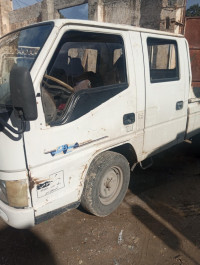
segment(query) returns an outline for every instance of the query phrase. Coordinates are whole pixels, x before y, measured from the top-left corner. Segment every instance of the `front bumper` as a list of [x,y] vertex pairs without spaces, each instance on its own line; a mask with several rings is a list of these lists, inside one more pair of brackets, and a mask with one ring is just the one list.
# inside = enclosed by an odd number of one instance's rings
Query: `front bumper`
[[34,212],[33,208],[23,209],[18,209],[11,207],[0,201],[0,217],[9,225],[15,228],[20,229],[30,228],[30,227],[34,226],[35,223]]

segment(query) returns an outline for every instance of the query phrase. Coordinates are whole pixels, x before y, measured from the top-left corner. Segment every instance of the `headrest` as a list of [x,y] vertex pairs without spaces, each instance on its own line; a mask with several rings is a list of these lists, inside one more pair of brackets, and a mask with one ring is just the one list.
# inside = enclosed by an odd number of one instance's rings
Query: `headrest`
[[68,74],[75,77],[76,76],[80,76],[84,71],[84,69],[81,63],[81,59],[79,58],[72,58],[70,61],[69,65],[68,66]]

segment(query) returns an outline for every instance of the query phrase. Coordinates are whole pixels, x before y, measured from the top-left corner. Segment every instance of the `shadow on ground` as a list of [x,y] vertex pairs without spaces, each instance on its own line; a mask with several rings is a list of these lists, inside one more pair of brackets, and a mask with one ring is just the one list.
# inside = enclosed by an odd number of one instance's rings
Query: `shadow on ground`
[[39,237],[29,230],[17,230],[11,227],[7,227],[0,231],[0,265],[7,265],[43,265],[47,264],[56,265],[56,262],[53,255],[52,256],[51,250],[45,242],[39,238]]
[[[200,136],[193,138],[193,144],[183,143],[166,151],[159,154],[154,157],[154,163],[152,167],[144,171],[138,166],[133,173],[132,179],[129,187],[133,194],[140,198],[150,210],[147,210],[138,205],[132,205],[128,203],[132,210],[133,215],[157,237],[165,243],[169,247],[175,251],[181,248],[179,238],[177,237],[177,233],[190,241],[195,247],[200,248],[200,232],[199,228],[200,218]],[[197,261],[193,260],[194,264],[199,264]],[[177,231],[176,234],[171,231]]]

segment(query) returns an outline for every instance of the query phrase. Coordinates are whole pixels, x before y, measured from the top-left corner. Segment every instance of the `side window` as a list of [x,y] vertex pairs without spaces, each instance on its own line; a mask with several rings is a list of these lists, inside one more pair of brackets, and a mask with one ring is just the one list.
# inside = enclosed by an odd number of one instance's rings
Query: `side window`
[[151,83],[159,82],[174,81],[179,79],[179,71],[178,56],[178,52],[177,45],[176,41],[163,39],[152,38],[148,38],[147,41],[148,49],[149,63],[150,73],[150,77]]
[[[97,106],[101,104],[127,87],[127,82],[125,60],[125,56],[123,40],[120,36],[116,35],[80,32],[76,31],[69,31],[63,36],[47,69],[43,79],[41,91],[42,97],[43,107],[47,124],[51,125],[67,116],[67,112],[71,111],[76,112],[76,116],[73,112],[73,119],[75,119],[86,113]],[[86,101],[86,93],[87,95],[87,105],[80,102],[84,102],[83,97]],[[73,101],[76,101],[76,109]],[[73,100],[77,97],[78,100]],[[113,91],[108,93],[111,89]]]

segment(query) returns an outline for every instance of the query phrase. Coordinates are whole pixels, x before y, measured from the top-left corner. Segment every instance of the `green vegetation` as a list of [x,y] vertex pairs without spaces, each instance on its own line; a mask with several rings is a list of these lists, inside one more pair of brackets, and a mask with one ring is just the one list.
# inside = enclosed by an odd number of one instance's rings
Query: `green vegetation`
[[187,17],[191,17],[200,16],[200,8],[199,4],[194,4],[196,5],[193,5],[189,8],[186,10],[186,15]]

